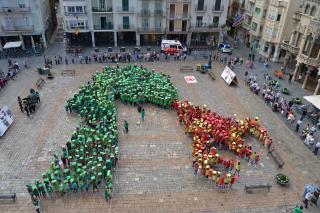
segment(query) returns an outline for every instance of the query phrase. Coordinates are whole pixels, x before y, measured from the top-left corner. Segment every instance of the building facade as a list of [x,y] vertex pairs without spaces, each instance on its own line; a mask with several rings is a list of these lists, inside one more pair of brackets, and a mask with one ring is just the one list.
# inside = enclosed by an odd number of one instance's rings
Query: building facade
[[265,23],[263,29],[262,37],[260,43],[260,54],[270,59],[275,62],[281,61],[284,57],[284,51],[281,51],[281,44],[284,39],[287,35],[291,34],[291,31],[294,25],[292,18],[292,16],[299,7],[299,1],[281,0],[283,1],[274,0],[270,0],[268,10],[265,19]]
[[2,50],[3,46],[6,42],[13,41],[22,41],[22,48],[32,48],[34,49],[36,45],[42,45],[47,48],[47,43],[50,38],[56,24],[55,17],[54,1],[44,0],[0,0],[0,18],[1,22],[0,35],[0,50]]
[[68,41],[73,43],[86,41],[90,45],[94,46],[99,45],[108,45],[112,46],[127,45],[137,45],[160,44],[161,39],[177,39],[189,45],[193,41],[206,42],[210,38],[217,40],[221,37],[221,33],[225,33],[227,28],[224,27],[226,20],[228,4],[228,0],[60,0],[60,13],[64,29],[67,34]]
[[217,44],[218,42],[223,40],[223,35],[226,34],[227,30],[226,24],[229,1],[227,0],[198,0],[192,1],[191,8],[191,19],[190,23],[189,34],[191,34],[191,42],[189,41],[186,43],[191,43],[191,45],[210,45]]
[[[301,82],[303,88],[309,87],[307,88],[314,90],[314,94],[318,94],[320,87],[320,77],[319,79],[320,71],[319,69],[320,65],[320,0],[306,0],[308,1],[301,2],[300,9],[294,13],[294,14],[291,18],[294,22],[291,32],[282,42],[281,49],[285,51],[285,55],[284,66],[290,68],[294,68],[292,81],[296,80]],[[297,77],[302,76],[301,80]]]

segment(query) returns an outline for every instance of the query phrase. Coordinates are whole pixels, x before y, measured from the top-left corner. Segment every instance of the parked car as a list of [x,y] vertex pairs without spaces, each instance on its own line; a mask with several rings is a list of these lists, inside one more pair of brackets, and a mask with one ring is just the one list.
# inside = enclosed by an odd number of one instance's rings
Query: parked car
[[226,53],[228,53],[230,56],[232,53],[232,49],[230,45],[228,44],[220,43],[218,46],[218,48],[221,52]]

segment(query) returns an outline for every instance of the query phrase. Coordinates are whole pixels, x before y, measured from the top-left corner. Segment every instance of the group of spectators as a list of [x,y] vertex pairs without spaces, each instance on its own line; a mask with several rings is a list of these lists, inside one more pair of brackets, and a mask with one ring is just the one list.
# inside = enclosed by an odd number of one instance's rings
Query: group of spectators
[[[17,74],[21,69],[20,65],[19,65],[18,61],[16,61],[12,62],[11,59],[8,59],[8,66],[7,71],[2,71],[0,68],[0,90],[4,88],[9,80],[14,80]],[[25,68],[27,67],[26,60],[23,60],[23,65]]]

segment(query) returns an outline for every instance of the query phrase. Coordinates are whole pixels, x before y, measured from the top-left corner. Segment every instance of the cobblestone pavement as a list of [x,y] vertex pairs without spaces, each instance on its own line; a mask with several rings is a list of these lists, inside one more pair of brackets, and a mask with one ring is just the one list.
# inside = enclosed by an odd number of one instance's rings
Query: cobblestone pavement
[[[130,123],[128,136],[121,131],[120,138],[120,156],[115,175],[113,198],[109,203],[104,201],[102,189],[100,193],[74,194],[61,198],[59,197],[42,201],[42,208],[44,212],[180,212],[282,212],[301,202],[301,196],[305,183],[319,181],[320,167],[318,161],[300,141],[275,114],[271,112],[261,99],[251,93],[240,80],[240,87],[229,87],[218,77],[214,82],[208,76],[197,72],[193,73],[198,80],[198,84],[186,84],[182,77],[189,74],[179,72],[180,64],[195,63],[190,62],[152,63],[147,63],[146,66],[171,75],[174,83],[177,87],[181,99],[186,98],[197,104],[206,104],[210,108],[226,115],[232,115],[236,112],[240,117],[249,116],[259,116],[274,138],[276,148],[283,157],[286,163],[283,170],[278,170],[272,160],[267,156],[264,148],[255,141],[251,142],[262,151],[261,160],[257,168],[250,166],[244,162],[241,174],[241,180],[229,191],[224,191],[216,188],[201,177],[197,178],[193,177],[191,151],[191,139],[184,134],[182,126],[178,124],[174,111],[161,109],[151,105],[146,106],[146,121],[137,126],[139,115],[135,107],[119,104],[119,129],[126,118]],[[5,103],[11,108],[15,115],[15,123],[0,141],[0,167],[1,191],[6,192],[15,191],[19,194],[17,204],[5,203],[1,204],[1,208],[6,212],[33,212],[32,207],[25,189],[25,184],[39,177],[42,171],[46,170],[54,153],[64,144],[75,128],[77,121],[76,117],[67,115],[64,110],[65,100],[77,91],[78,86],[88,81],[91,74],[97,70],[101,70],[102,64],[96,65],[69,65],[77,70],[77,77],[61,77],[59,72],[62,67],[55,68],[56,78],[51,81],[47,81],[40,93],[42,102],[35,114],[28,118],[24,114],[20,113],[16,101],[16,95],[25,96],[30,88],[34,86],[37,74],[31,70],[26,70],[19,74],[18,79],[11,82],[0,95],[1,104]],[[258,192],[254,194],[246,194],[243,189],[245,184],[254,182],[269,182],[273,184],[270,193]],[[280,171],[289,175],[292,184],[287,188],[282,188],[276,185],[274,179],[275,174]],[[223,65],[216,65],[214,70],[218,76],[223,70]],[[230,153],[223,153],[231,157]],[[310,212],[317,210],[311,208]]]

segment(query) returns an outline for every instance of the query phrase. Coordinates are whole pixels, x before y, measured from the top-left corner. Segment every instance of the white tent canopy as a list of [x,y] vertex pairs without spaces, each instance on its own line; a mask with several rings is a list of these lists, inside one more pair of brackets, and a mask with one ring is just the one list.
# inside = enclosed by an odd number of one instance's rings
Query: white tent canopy
[[17,41],[13,42],[8,42],[4,45],[3,49],[16,48],[21,46],[22,45],[22,41]]
[[315,107],[318,109],[320,109],[320,95],[314,95],[310,96],[304,96],[303,98],[309,102]]

